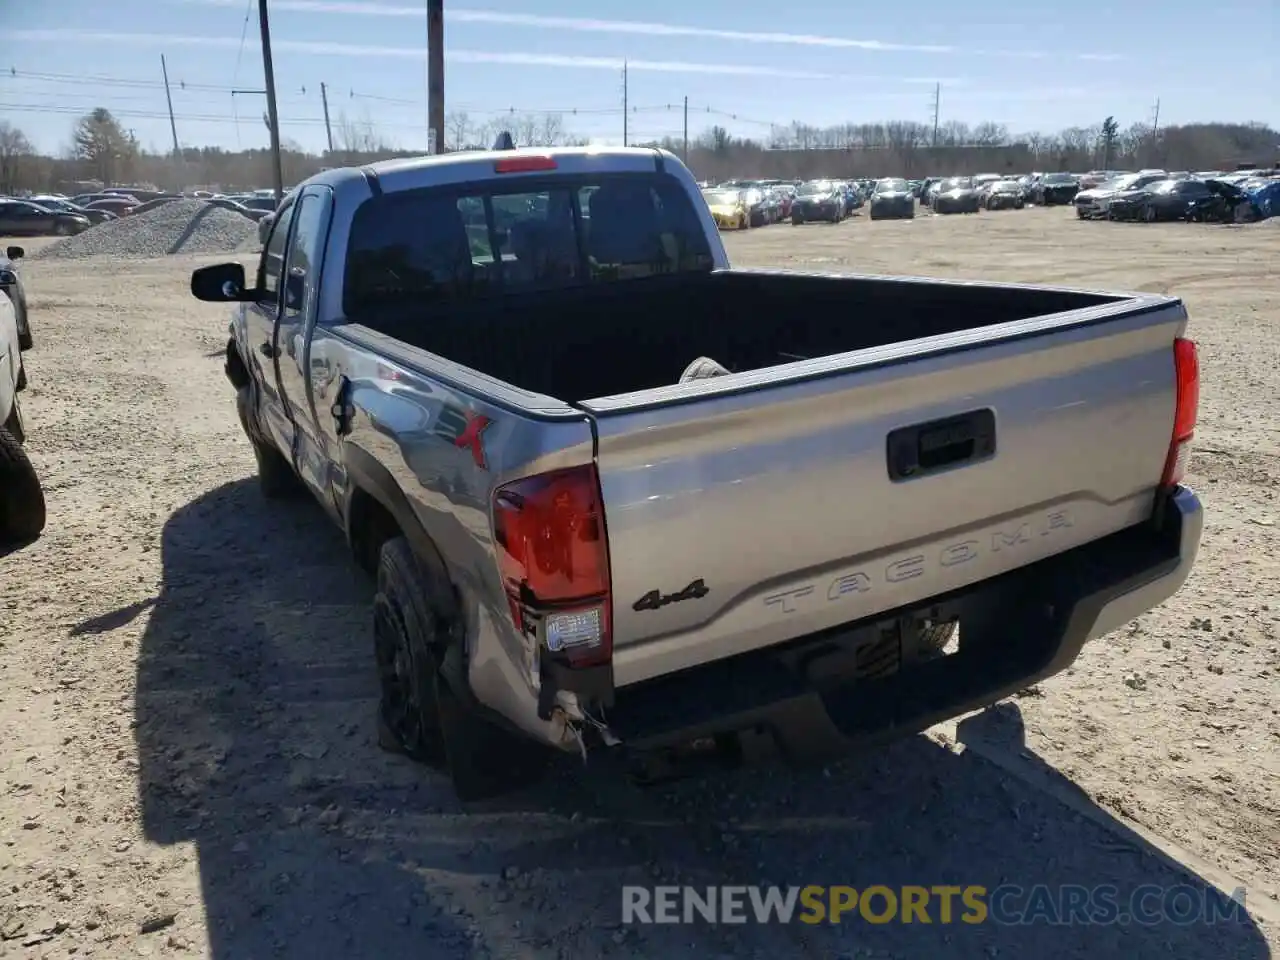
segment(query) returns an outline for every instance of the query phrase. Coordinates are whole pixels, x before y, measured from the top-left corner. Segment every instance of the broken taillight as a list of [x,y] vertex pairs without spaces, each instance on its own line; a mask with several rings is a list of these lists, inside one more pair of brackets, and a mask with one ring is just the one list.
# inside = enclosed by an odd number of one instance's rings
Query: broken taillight
[[1176,338],[1173,345],[1175,368],[1176,400],[1172,434],[1161,482],[1161,487],[1168,488],[1180,483],[1185,473],[1198,414],[1199,386],[1198,352],[1195,342],[1185,338]]
[[564,658],[570,666],[581,667],[607,663],[612,657],[610,574],[602,498],[595,465],[586,465],[527,477],[500,487],[493,495],[493,531],[498,564],[515,625],[523,633],[535,633],[551,655]]

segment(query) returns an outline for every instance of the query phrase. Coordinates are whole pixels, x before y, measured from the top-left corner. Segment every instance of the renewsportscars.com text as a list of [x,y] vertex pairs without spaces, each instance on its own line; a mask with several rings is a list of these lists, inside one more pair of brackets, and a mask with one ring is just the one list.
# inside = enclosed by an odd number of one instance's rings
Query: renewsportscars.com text
[[1247,922],[1243,887],[1228,895],[1215,889],[1183,885],[1169,886],[1141,885],[1124,894],[1115,886],[1051,885],[985,887],[980,885],[884,886],[722,886],[718,887],[630,886],[622,887],[622,923],[629,924],[733,923],[782,924],[797,922],[809,924],[868,923],[1089,925]]

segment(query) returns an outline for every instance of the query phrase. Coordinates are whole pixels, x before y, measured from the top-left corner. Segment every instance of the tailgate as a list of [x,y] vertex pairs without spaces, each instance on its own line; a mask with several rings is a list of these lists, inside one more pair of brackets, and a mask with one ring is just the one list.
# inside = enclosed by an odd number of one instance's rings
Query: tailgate
[[612,573],[615,683],[621,686],[923,601],[1115,532],[1149,517],[1170,440],[1175,403],[1173,340],[1185,329],[1186,312],[1176,299],[1143,297],[1085,310],[582,404],[594,419]]

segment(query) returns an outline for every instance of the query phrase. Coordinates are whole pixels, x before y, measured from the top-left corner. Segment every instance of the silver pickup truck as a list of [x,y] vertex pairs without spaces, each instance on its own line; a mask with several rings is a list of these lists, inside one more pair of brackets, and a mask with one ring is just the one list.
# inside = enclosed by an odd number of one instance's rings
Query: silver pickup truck
[[[591,148],[464,153],[326,171],[301,184],[276,218],[253,279],[236,263],[196,269],[190,287],[200,300],[236,303],[225,365],[267,496],[308,489],[346,533],[356,562],[377,579],[372,643],[381,681],[380,742],[447,770],[461,798],[491,795],[535,777],[552,748],[660,757],[686,744],[773,743],[797,759],[913,731],[996,700],[1068,666],[1084,645],[1170,597],[1187,578],[1201,538],[1201,504],[1181,482],[1197,413],[1198,363],[1180,300],[1017,285],[732,269],[690,171],[663,150]],[[718,376],[684,376],[690,365]]]

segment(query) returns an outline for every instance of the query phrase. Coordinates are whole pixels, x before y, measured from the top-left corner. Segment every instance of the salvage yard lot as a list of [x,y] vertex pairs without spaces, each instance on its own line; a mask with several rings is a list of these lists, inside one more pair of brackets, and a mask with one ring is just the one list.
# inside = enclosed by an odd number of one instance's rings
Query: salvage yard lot
[[[1206,501],[1206,534],[1192,579],[1172,601],[1091,646],[1069,672],[960,725],[961,750],[944,729],[814,772],[755,767],[641,791],[608,774],[585,776],[571,757],[536,791],[462,811],[442,778],[375,749],[367,585],[346,561],[341,538],[312,504],[265,505],[222,371],[226,311],[193,301],[185,287],[194,258],[122,262],[34,260],[24,267],[38,348],[27,356],[32,387],[24,398],[31,454],[46,484],[50,523],[41,541],[0,563],[0,956],[344,957],[918,957],[1263,958],[1280,942],[1280,357],[1280,228],[1078,223],[1067,209],[1021,211],[754,230],[725,239],[737,265],[1053,283],[1178,294],[1186,300],[1201,349],[1201,417],[1189,480]],[[1122,900],[1139,884],[1205,883],[1247,886],[1252,923],[1080,927],[928,925],[620,927],[621,885],[630,884],[1115,884]],[[1128,819],[1181,848],[1182,869],[1124,830]]]

